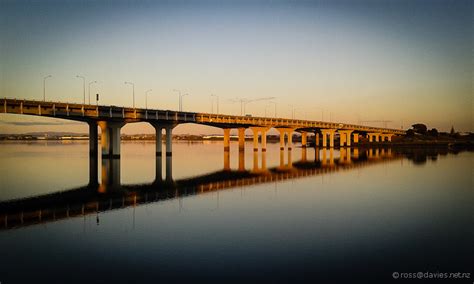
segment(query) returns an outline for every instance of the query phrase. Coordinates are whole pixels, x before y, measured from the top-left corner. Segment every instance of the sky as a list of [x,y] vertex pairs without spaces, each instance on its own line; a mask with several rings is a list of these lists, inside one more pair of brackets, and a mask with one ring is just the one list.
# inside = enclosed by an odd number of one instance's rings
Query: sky
[[[53,75],[46,80],[46,99],[56,101],[83,102],[83,80],[75,76],[84,76],[86,81],[85,94],[88,102],[89,82],[99,81],[90,85],[92,95],[100,93],[100,105],[133,106],[132,86],[123,83],[127,81],[135,83],[135,106],[145,107],[145,90],[153,89],[148,94],[148,108],[178,110],[178,89],[190,95],[183,97],[183,110],[198,112],[216,112],[217,104],[212,94],[219,96],[219,113],[240,115],[241,109],[239,99],[253,100],[274,97],[278,117],[309,119],[383,126],[380,120],[389,120],[388,127],[408,129],[413,123],[424,123],[429,127],[448,132],[453,125],[457,131],[474,131],[473,126],[473,1],[374,1],[85,1],[0,1],[0,97],[41,100],[43,96],[43,77]],[[87,125],[39,117],[0,114],[0,133],[21,133],[35,131],[66,131],[87,132]],[[267,100],[249,102],[244,112],[255,116],[275,116],[275,106]],[[192,125],[179,125],[174,133],[209,134],[222,132],[215,128]],[[153,128],[145,123],[133,123],[123,127],[123,133],[153,133]]]

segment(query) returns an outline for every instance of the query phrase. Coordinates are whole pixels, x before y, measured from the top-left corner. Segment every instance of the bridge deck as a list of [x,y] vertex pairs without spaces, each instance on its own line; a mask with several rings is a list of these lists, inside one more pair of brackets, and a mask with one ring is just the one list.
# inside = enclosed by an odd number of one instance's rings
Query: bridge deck
[[168,110],[134,108],[114,106],[96,105],[28,100],[9,99],[5,98],[3,101],[3,113],[42,116],[81,121],[96,121],[145,122],[159,122],[176,124],[187,123],[194,123],[208,125],[223,128],[254,127],[277,128],[289,128],[297,130],[333,129],[348,130],[352,130],[358,132],[376,132],[386,134],[397,134],[401,135],[406,134],[404,130],[384,128],[342,123],[282,118],[257,117],[202,113],[192,112],[183,112]]

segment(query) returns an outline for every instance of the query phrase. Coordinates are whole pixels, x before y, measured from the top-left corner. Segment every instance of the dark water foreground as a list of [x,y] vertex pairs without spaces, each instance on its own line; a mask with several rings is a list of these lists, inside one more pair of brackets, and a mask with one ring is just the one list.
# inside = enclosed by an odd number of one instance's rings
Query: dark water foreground
[[254,154],[250,144],[244,156],[233,150],[227,156],[219,143],[179,143],[175,145],[173,159],[155,159],[153,143],[123,143],[123,158],[119,161],[89,161],[86,142],[69,143],[0,143],[0,244],[1,250],[0,283],[43,283],[228,282],[419,283],[423,280],[405,278],[422,273],[470,273],[470,279],[454,274],[448,279],[437,279],[435,283],[472,283],[474,258],[473,153],[431,149],[352,149],[334,150],[294,149],[291,153],[279,151],[278,146],[270,144],[266,154]]

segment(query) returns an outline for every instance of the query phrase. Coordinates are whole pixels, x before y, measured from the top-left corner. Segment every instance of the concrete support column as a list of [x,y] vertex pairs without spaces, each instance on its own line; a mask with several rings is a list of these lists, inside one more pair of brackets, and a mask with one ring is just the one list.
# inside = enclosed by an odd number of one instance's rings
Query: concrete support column
[[353,141],[354,143],[358,143],[359,141],[359,134],[358,133],[354,133],[353,136]]
[[306,148],[307,146],[307,132],[302,132],[301,135],[301,143],[303,148]]
[[306,147],[303,147],[301,151],[302,155],[301,160],[302,162],[306,162],[307,160],[307,151]]
[[287,130],[288,140],[288,150],[292,150],[293,143],[292,138],[293,140],[293,130]]
[[267,137],[266,133],[267,131],[266,129],[262,129],[261,132],[261,136],[262,152],[266,152],[267,141]]
[[354,131],[350,130],[338,130],[338,131],[340,135],[340,146],[351,146],[351,133]]
[[170,154],[169,156],[167,152],[166,163],[166,175],[165,179],[167,183],[171,183],[173,182],[172,169],[172,158]]
[[156,135],[156,156],[162,157],[162,128],[164,128],[160,125],[156,125],[152,124],[154,126]]
[[292,168],[293,166],[292,155],[292,151],[288,151],[288,163],[287,163],[289,168]]
[[369,133],[368,135],[367,133],[369,140],[369,142],[372,143],[373,141],[373,135]]
[[345,131],[338,131],[339,133],[340,147],[341,147],[345,146],[346,140],[346,135]]
[[390,142],[392,141],[392,136],[395,134],[387,134],[387,141]]
[[326,153],[327,149],[325,148],[323,148],[322,151],[322,158],[321,162],[322,166],[325,166],[327,163],[327,151]]
[[99,125],[101,128],[101,138],[102,156],[109,158],[120,158],[120,129],[126,123],[111,122],[103,121],[99,121]]
[[90,121],[89,123],[88,121],[89,129],[89,149],[90,149],[89,153],[91,157],[96,157],[97,159],[98,151],[98,126],[96,121]]
[[230,130],[232,129],[226,128],[224,130],[223,128],[224,134],[224,151],[229,151],[230,149]]
[[262,159],[261,168],[264,172],[265,171],[267,170],[266,157],[266,152],[262,152]]
[[245,128],[238,128],[238,139],[239,151],[244,151],[245,145]]
[[244,151],[239,151],[238,162],[238,170],[241,171],[245,171],[245,155]]
[[320,149],[317,147],[316,146],[315,151],[314,161],[317,162],[320,160],[320,156],[319,153]]
[[327,135],[329,133],[324,130],[322,130],[322,145],[325,149],[327,146]]
[[321,130],[323,137],[323,147],[327,147],[327,137],[329,133],[329,147],[333,148],[334,146],[334,136],[336,129],[323,129]]
[[329,135],[329,144],[330,148],[333,148],[334,146],[334,142],[335,130],[330,130]]
[[253,149],[256,153],[258,150],[258,140],[259,128],[251,128],[253,132]]
[[172,131],[173,127],[171,126],[166,126],[166,156],[172,156]]
[[278,129],[278,130],[280,134],[280,150],[284,150],[285,146],[285,131],[282,129]]
[[351,130],[347,130],[346,133],[346,144],[347,146],[351,146],[351,135],[353,131]]
[[161,155],[156,157],[155,166],[155,179],[154,183],[160,184],[163,180],[162,173],[162,157]]
[[315,146],[319,146],[319,140],[320,138],[319,135],[320,137],[319,133],[315,133]]
[[230,151],[226,150],[224,152],[224,170],[226,171],[230,171]]
[[258,167],[258,152],[254,151],[253,156],[253,172],[257,172],[259,168]]
[[284,149],[281,149],[280,152],[280,168],[283,168],[285,164],[284,163]]
[[379,142],[380,136],[379,132],[378,134],[377,132],[375,135],[375,141],[378,142]]

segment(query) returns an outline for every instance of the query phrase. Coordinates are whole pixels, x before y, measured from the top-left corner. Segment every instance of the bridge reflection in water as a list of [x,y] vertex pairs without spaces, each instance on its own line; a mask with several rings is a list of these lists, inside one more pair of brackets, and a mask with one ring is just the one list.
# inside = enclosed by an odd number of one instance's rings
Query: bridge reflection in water
[[[90,174],[89,185],[64,191],[39,196],[0,202],[0,230],[15,228],[80,216],[149,203],[192,195],[200,194],[237,187],[257,185],[332,173],[339,171],[359,168],[379,163],[401,159],[406,155],[410,158],[413,154],[401,153],[388,148],[366,149],[360,148],[342,148],[338,151],[339,156],[335,158],[335,149],[315,148],[314,157],[308,158],[306,147],[302,149],[301,159],[296,162],[292,162],[292,151],[287,151],[286,162],[284,150],[280,150],[280,162],[277,167],[267,168],[266,163],[266,152],[253,152],[253,166],[250,171],[245,168],[245,159],[243,152],[239,153],[238,169],[231,169],[229,152],[224,150],[224,165],[222,170],[194,177],[174,180],[172,173],[172,157],[157,157],[155,179],[151,184],[121,185],[120,180],[120,159],[102,159],[101,166],[101,183],[98,182],[98,160],[90,159]],[[165,176],[163,177],[163,158],[165,162]]]

